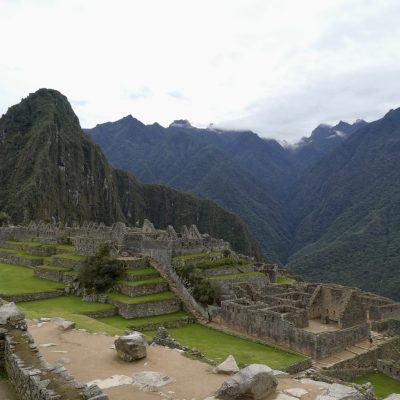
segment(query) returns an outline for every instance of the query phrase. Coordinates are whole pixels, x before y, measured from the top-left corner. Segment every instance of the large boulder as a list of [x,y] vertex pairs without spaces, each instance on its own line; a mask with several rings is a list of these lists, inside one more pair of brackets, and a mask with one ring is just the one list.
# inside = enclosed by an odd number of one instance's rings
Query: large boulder
[[363,400],[364,396],[356,389],[353,387],[335,383],[329,386],[326,393],[317,397],[316,400]]
[[276,378],[274,377],[272,369],[265,365],[257,364],[251,364],[234,375],[224,382],[215,394],[216,397],[223,400],[262,400],[267,398],[271,394],[275,392],[278,383]]
[[13,326],[19,322],[24,320],[25,316],[23,312],[19,310],[15,303],[11,302],[12,303],[5,304],[0,306],[0,325],[5,325],[10,322]]
[[394,394],[392,394],[387,397],[383,399],[385,400],[400,400],[400,394],[392,393]]
[[239,369],[235,360],[233,356],[229,355],[224,362],[223,362],[217,366],[213,369],[213,373],[222,374],[226,374],[231,375],[236,373],[240,370]]
[[130,362],[146,357],[147,353],[147,342],[145,337],[142,333],[138,332],[134,332],[125,336],[121,336],[116,339],[114,343],[118,355],[122,360]]

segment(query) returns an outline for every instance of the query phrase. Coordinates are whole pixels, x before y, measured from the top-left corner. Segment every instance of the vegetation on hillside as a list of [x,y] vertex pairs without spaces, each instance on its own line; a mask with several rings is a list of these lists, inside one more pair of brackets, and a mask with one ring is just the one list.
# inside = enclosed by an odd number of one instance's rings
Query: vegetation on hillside
[[262,257],[260,247],[247,228],[238,217],[222,209],[209,200],[199,200],[190,195],[181,193],[166,187],[155,185],[143,185],[130,174],[112,168],[100,150],[81,129],[78,120],[65,96],[54,90],[40,89],[9,109],[0,120],[0,131],[3,135],[0,150],[0,209],[10,215],[14,223],[27,223],[31,220],[40,220],[69,223],[91,220],[108,224],[118,221],[134,224],[143,222],[145,218],[150,219],[157,227],[164,228],[171,224],[178,230],[184,225],[197,224],[200,231],[230,241],[235,249],[246,254]]

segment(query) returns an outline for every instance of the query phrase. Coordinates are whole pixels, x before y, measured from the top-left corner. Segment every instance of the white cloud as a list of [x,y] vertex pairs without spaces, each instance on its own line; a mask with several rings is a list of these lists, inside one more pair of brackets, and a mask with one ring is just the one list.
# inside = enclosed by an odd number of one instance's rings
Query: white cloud
[[388,109],[400,105],[400,80],[396,78],[400,62],[398,47],[400,27],[396,19],[400,11],[399,1],[337,0],[220,0],[216,1],[154,0],[143,1],[61,0],[0,0],[0,32],[2,52],[0,63],[0,113],[39,87],[53,87],[76,101],[72,103],[84,127],[130,114],[147,123],[157,121],[165,125],[178,118],[187,118],[195,124],[204,125],[213,122],[221,126],[252,129],[264,135],[293,140],[307,134],[320,122],[336,123],[338,119],[377,118]]

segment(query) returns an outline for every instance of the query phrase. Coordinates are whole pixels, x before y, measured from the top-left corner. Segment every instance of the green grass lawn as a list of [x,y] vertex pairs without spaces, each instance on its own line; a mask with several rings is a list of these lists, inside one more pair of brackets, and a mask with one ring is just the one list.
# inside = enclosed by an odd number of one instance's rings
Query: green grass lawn
[[354,379],[353,382],[360,384],[363,384],[369,382],[374,386],[375,395],[379,398],[384,398],[388,396],[393,393],[400,393],[400,381],[399,381],[387,376],[380,372],[373,372]]
[[142,296],[132,297],[127,296],[120,293],[113,293],[107,294],[107,297],[116,301],[128,304],[138,304],[142,303],[159,301],[166,300],[174,299],[176,297],[175,294],[169,291],[159,293],[147,295]]
[[5,243],[13,245],[28,246],[33,247],[37,247],[43,245],[39,242],[37,242],[21,241],[8,240],[3,243]]
[[217,280],[234,279],[252,277],[265,277],[265,274],[264,274],[260,272],[249,272],[245,273],[229,274],[221,275],[217,275],[209,277],[208,279],[213,280]]
[[84,261],[86,257],[73,253],[60,253],[62,254],[58,254],[51,257],[56,258],[67,259],[79,261]]
[[212,252],[210,255],[204,252],[200,252],[202,253],[194,253],[178,256],[174,257],[174,259],[179,260],[189,260],[202,258],[207,257],[221,257],[223,256],[222,252]]
[[131,269],[126,271],[127,276],[128,275],[139,276],[151,275],[153,274],[155,275],[159,275],[158,271],[157,271],[153,268],[144,268],[142,269]]
[[168,329],[169,333],[183,345],[199,349],[205,356],[218,362],[222,362],[229,354],[233,355],[239,365],[255,363],[260,363],[265,364],[275,369],[283,368],[304,359],[304,356],[284,350],[261,344],[217,331],[197,324],[176,328]]
[[185,317],[190,317],[190,315],[183,311],[174,313],[140,318],[126,319],[120,316],[116,316],[100,318],[96,319],[99,321],[117,328],[124,330],[129,327],[137,327],[146,325],[151,324],[162,324],[167,322],[174,321],[181,319]]
[[32,255],[28,254],[22,250],[16,249],[6,249],[0,248],[1,253],[2,252],[9,253],[12,255],[26,259],[33,260],[38,260],[36,259],[44,260],[48,259],[51,257],[44,256],[40,256]]
[[279,284],[287,284],[294,283],[295,281],[295,279],[285,276],[278,276],[277,279],[276,283]]
[[120,283],[128,286],[132,286],[134,287],[138,286],[149,285],[154,284],[167,282],[166,281],[164,278],[160,277],[155,277],[157,278],[152,278],[135,281],[126,281],[122,280],[118,282]]
[[64,287],[62,283],[54,282],[33,276],[33,269],[27,267],[2,263],[0,263],[0,295],[16,295],[42,292],[58,290]]
[[64,312],[78,314],[89,312],[104,311],[113,309],[114,306],[107,304],[88,302],[83,301],[79,296],[63,296],[54,298],[32,301],[22,302],[17,305],[25,311],[33,311],[42,314],[42,316],[47,316],[44,314],[49,313],[53,315],[57,315],[57,313]]

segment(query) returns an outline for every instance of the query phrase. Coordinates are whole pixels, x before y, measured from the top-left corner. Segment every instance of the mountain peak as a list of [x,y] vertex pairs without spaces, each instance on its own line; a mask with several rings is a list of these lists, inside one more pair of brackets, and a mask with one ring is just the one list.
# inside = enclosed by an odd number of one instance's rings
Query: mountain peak
[[183,128],[188,129],[193,128],[193,127],[188,120],[184,119],[177,119],[179,120],[174,120],[169,126],[170,128],[174,127],[175,128]]

